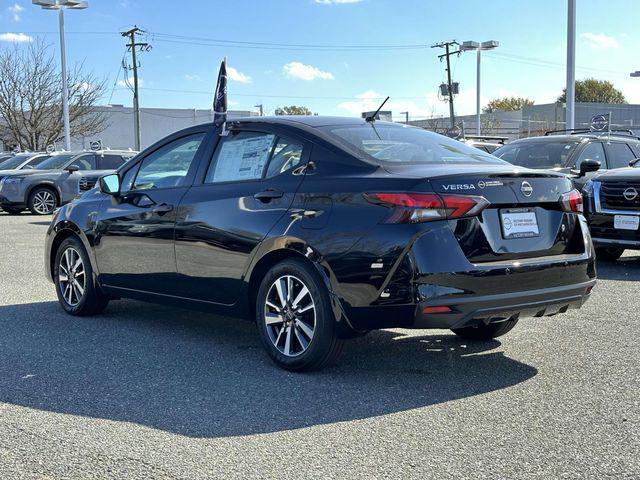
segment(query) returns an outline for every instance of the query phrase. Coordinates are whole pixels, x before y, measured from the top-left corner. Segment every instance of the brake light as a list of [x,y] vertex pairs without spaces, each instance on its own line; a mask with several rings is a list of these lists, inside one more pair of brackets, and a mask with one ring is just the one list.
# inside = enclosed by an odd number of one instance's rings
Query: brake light
[[476,216],[490,204],[485,198],[477,196],[443,195],[432,193],[427,194],[419,193],[367,193],[364,197],[372,203],[381,204],[395,207],[392,214],[384,223],[418,223],[437,220],[454,219],[463,217]]
[[560,203],[563,211],[567,212],[576,213],[583,213],[584,209],[583,198],[580,192],[574,189],[574,190],[563,194],[560,199]]

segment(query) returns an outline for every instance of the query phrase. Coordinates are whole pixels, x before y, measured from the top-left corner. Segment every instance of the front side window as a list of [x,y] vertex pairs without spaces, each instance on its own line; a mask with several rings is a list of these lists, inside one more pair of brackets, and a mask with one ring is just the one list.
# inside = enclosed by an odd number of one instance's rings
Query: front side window
[[418,165],[431,164],[504,164],[504,162],[494,157],[464,143],[420,128],[391,125],[365,124],[360,124],[355,126],[334,126],[322,127],[322,130],[330,134],[349,146],[364,154],[369,161],[378,164],[414,164]]
[[546,169],[563,168],[574,150],[579,145],[579,141],[536,141],[534,142],[521,142],[509,144],[501,147],[494,152],[494,155],[514,165],[536,169]]
[[122,156],[113,154],[105,154],[100,156],[99,157],[99,169],[104,170],[115,170],[125,162]]
[[615,143],[615,142],[608,145],[609,161],[610,167],[611,169],[628,167],[630,162],[636,158],[634,153],[627,144],[623,143]]
[[79,170],[97,170],[96,160],[96,156],[93,154],[82,155],[77,157],[73,159],[72,165],[78,166]]
[[48,159],[38,164],[35,168],[39,170],[60,170],[66,167],[72,159],[78,155],[77,153],[67,153],[63,154],[53,155]]
[[[160,148],[144,158],[139,169],[132,186],[132,190],[139,190],[161,188],[173,188],[185,185],[186,179],[197,152],[204,138],[205,133],[196,133],[176,140]],[[123,181],[123,187],[127,183]]]
[[213,183],[252,180],[262,178],[263,173],[274,146],[275,135],[271,134],[252,132],[237,132],[223,138],[217,147],[204,183]]
[[602,169],[606,168],[606,162],[604,148],[602,142],[594,142],[587,145],[581,153],[576,161],[575,168],[579,170],[581,163],[585,160],[595,160],[600,162]]

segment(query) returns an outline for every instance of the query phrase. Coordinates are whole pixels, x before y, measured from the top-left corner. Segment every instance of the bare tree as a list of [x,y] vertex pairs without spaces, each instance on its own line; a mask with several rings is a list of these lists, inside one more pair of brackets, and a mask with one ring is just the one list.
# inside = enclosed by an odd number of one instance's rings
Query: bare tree
[[[42,150],[61,138],[63,134],[63,126],[61,94],[62,90],[62,76],[52,54],[49,46],[38,40],[26,47],[21,47],[17,45],[0,52],[0,124],[0,133],[5,143],[15,145],[28,150]],[[89,136],[100,132],[106,128],[106,116],[95,108],[105,90],[106,80],[100,79],[93,74],[84,72],[83,64],[77,64],[68,74],[69,96],[69,116],[72,137]]]

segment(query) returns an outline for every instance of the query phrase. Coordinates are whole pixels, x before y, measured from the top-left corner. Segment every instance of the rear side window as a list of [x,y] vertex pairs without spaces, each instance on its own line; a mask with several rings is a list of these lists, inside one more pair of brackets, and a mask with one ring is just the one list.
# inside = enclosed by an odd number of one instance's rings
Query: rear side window
[[505,163],[492,156],[462,142],[419,128],[381,123],[371,124],[367,123],[354,126],[335,126],[321,127],[322,130],[330,134],[351,149],[355,149],[365,155],[365,159],[377,164],[476,164],[480,163],[497,164]]
[[205,179],[205,183],[212,183],[253,180],[262,178],[264,170],[274,146],[275,135],[271,134],[252,132],[239,132],[223,138],[217,147]]
[[303,151],[303,145],[299,142],[290,140],[280,137],[275,144],[269,164],[266,175],[267,178],[271,178],[299,165],[302,159]]
[[501,147],[494,152],[494,155],[514,165],[530,168],[539,169],[546,169],[561,168],[565,166],[570,156],[580,142],[548,141],[537,141],[535,142],[522,142],[509,144]]
[[627,144],[615,142],[608,145],[608,149],[609,167],[611,169],[628,167],[630,162],[636,158],[635,154]]
[[104,170],[115,170],[125,162],[122,156],[113,154],[106,154],[99,157],[99,169]]

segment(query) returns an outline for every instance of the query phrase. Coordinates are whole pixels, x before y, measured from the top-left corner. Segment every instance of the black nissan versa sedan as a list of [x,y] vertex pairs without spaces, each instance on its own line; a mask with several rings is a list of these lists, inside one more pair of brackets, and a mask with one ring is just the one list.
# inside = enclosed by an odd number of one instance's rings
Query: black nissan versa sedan
[[551,315],[582,306],[596,281],[592,242],[582,211],[582,198],[565,176],[550,172],[522,169],[445,136],[399,124],[333,117],[252,117],[227,124],[228,134],[221,136],[213,123],[188,128],[158,142],[56,213],[46,237],[46,268],[64,310],[73,315],[91,315],[102,311],[110,299],[128,297],[255,319],[266,350],[279,366],[292,370],[318,369],[336,357],[344,340],[380,328],[445,328],[467,339],[489,339],[509,332],[521,317]]

